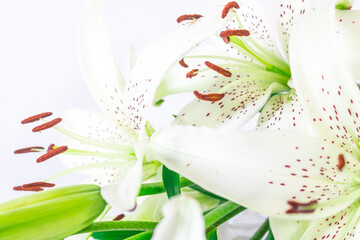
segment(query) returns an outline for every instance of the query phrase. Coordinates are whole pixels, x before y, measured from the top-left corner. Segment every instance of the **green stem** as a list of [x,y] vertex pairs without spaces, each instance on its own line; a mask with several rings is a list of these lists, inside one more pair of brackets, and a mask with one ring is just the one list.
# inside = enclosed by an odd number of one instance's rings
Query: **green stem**
[[266,219],[266,220],[260,227],[256,232],[250,239],[251,240],[261,240],[266,233],[268,232],[270,224],[269,226],[269,219]]
[[135,235],[125,239],[123,240],[150,240],[152,236],[153,232],[154,231],[148,231],[138,234]]
[[[154,183],[150,183],[142,184],[140,191],[139,196],[153,195],[163,193],[165,192],[165,188],[163,182],[158,182]],[[182,188],[190,186],[194,185],[193,184],[191,181],[185,178],[180,178],[180,187]]]
[[91,224],[87,227],[76,233],[78,234],[82,233],[97,232],[107,231],[122,230],[126,230],[130,231],[134,230],[141,231],[151,231],[155,228],[158,223],[156,222],[133,221],[132,221],[105,221],[101,222],[95,222]]
[[245,210],[246,208],[235,203],[229,201],[224,203],[204,216],[206,225],[206,233],[207,233],[218,227],[220,225],[239,213]]
[[228,201],[228,200],[212,193],[199,186],[195,184],[193,185],[191,185],[190,188],[192,188],[192,189],[202,193],[213,198],[223,201]]

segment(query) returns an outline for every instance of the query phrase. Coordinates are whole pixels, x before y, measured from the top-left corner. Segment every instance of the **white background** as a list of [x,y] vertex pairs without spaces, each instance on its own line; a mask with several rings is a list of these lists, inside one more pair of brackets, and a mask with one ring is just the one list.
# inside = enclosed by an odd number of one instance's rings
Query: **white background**
[[[98,107],[89,92],[82,77],[77,59],[77,29],[81,14],[85,5],[85,0],[0,0],[0,131],[0,202],[23,195],[22,193],[12,191],[13,186],[35,181],[40,181],[65,169],[55,158],[40,164],[36,164],[37,154],[14,155],[13,150],[29,146],[47,146],[51,143],[55,143],[62,136],[53,130],[49,130],[36,134],[31,132],[32,126],[21,125],[20,121],[28,116],[45,111],[53,111],[56,117],[60,117],[65,110],[76,107],[99,111]],[[139,51],[152,40],[176,27],[176,18],[182,14],[193,13],[202,13],[209,3],[217,1],[201,0],[168,1],[164,0],[139,0],[135,1],[125,0],[103,0],[102,9],[111,38],[116,57],[123,72],[126,76],[128,53],[130,44],[134,43]],[[167,100],[161,112],[157,108],[152,115],[152,122],[156,127],[166,124],[171,118],[172,113],[176,114],[181,105],[185,103],[184,96]],[[274,5],[273,1],[262,0],[269,14],[273,14]],[[79,179],[71,177],[63,179],[62,184],[73,183]]]

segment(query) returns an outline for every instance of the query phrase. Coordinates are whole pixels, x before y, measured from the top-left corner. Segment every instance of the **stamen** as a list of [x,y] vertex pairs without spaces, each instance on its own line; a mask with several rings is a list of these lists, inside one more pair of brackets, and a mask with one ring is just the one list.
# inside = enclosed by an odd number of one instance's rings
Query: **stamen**
[[220,100],[225,96],[224,92],[223,94],[211,93],[213,94],[201,94],[200,92],[196,91],[194,91],[194,95],[199,99],[201,100],[215,102]]
[[345,165],[345,161],[344,156],[343,154],[339,154],[338,157],[338,164],[336,165],[339,171],[343,171],[342,170]]
[[185,62],[183,57],[179,62],[180,65],[185,68],[188,68],[188,66]]
[[32,191],[37,192],[45,190],[42,188],[25,188],[22,186],[16,186],[12,188],[14,189],[12,190],[17,191]]
[[45,113],[41,113],[27,118],[21,121],[21,124],[25,124],[34,122],[39,120],[43,118],[45,118],[52,115],[52,112],[43,112]]
[[290,209],[285,212],[289,214],[298,213],[313,213],[315,210],[315,208],[312,208],[310,207],[318,202],[315,200],[313,200],[307,203],[301,203],[294,201],[290,201],[286,202],[292,207]]
[[51,128],[56,125],[62,121],[62,118],[57,118],[53,120],[45,123],[36,127],[31,130],[34,132],[36,132],[48,129],[49,128]]
[[112,221],[118,221],[122,220],[125,216],[124,214],[119,214],[119,215],[115,217]]
[[233,74],[229,71],[214,64],[210,62],[206,61],[205,64],[207,67],[213,70],[226,77],[231,77],[232,75]]
[[240,30],[229,30],[223,31],[220,33],[220,37],[222,37],[225,43],[228,44],[230,42],[230,38],[228,37],[232,36],[236,36],[240,37],[249,36],[250,34],[251,33],[247,30],[243,29],[238,29]]
[[192,70],[186,74],[186,78],[190,78],[194,77],[199,73],[196,73],[200,70],[198,69],[194,69]]
[[38,163],[45,161],[51,158],[68,150],[68,147],[66,146],[63,146],[56,148],[52,150],[51,150],[38,158],[36,161]]
[[47,153],[48,152],[54,149],[55,144],[50,144],[47,149]]
[[231,9],[234,8],[238,9],[240,8],[237,2],[229,2],[224,8],[222,12],[222,18],[225,18]]
[[41,188],[45,187],[46,188],[50,188],[55,186],[56,185],[52,183],[42,182],[32,182],[34,183],[23,184],[22,187],[26,189],[29,188]]
[[190,14],[188,15],[183,15],[177,18],[177,22],[180,23],[187,20],[195,20],[200,18],[204,16],[197,14]]
[[30,147],[19,149],[14,151],[14,154],[31,153],[29,152],[38,152],[38,150],[44,150],[44,148],[40,146],[36,146],[34,147]]

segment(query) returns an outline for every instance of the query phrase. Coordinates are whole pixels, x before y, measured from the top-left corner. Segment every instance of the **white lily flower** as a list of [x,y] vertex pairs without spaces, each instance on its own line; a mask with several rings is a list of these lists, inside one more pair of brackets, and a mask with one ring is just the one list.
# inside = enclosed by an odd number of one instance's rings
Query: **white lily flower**
[[152,240],[166,240],[170,239],[175,240],[205,240],[205,225],[200,205],[193,199],[184,195],[180,195],[172,198],[164,205],[163,210],[164,219],[158,224],[154,231],[153,235]]
[[[79,31],[79,53],[81,66],[86,80],[91,91],[106,116],[102,116],[83,110],[75,110],[69,111],[66,128],[55,126],[62,120],[58,118],[48,123],[46,128],[52,127],[61,132],[73,140],[66,146],[50,146],[47,153],[38,160],[39,162],[61,153],[63,162],[71,169],[55,176],[55,178],[69,173],[82,171],[91,175],[87,181],[103,186],[102,194],[110,204],[124,210],[128,210],[134,207],[141,182],[155,175],[160,162],[147,162],[143,155],[150,135],[153,130],[147,122],[147,115],[152,103],[156,89],[166,73],[166,69],[175,64],[172,60],[181,57],[195,45],[206,39],[227,22],[229,18],[221,19],[205,17],[191,23],[193,27],[190,32],[187,27],[180,27],[169,35],[150,44],[142,53],[130,72],[128,82],[124,79],[115,61],[109,37],[107,33],[99,7],[99,0],[89,0],[83,16]],[[21,153],[45,150],[37,146],[15,151]],[[36,120],[49,116],[52,113],[46,113],[35,116]],[[192,39],[185,42],[178,38],[179,34]],[[164,52],[158,53],[159,46],[163,48]],[[132,66],[134,61],[130,61]]]
[[354,79],[356,73],[348,61],[343,61],[344,54],[341,50],[345,46],[339,45],[339,34],[343,38],[340,42],[352,41],[353,36],[347,35],[336,30],[340,23],[344,23],[351,32],[357,31],[360,16],[358,12],[343,12],[337,14],[343,17],[335,21],[333,7],[311,13],[299,22],[293,32],[290,49],[290,63],[295,66],[292,70],[295,85],[302,103],[309,112],[312,125],[320,138],[312,137],[288,131],[267,131],[261,130],[243,133],[231,133],[221,129],[197,128],[189,126],[174,126],[163,129],[152,136],[147,155],[147,159],[156,159],[209,191],[274,218],[271,223],[276,239],[360,239],[360,216],[359,203],[360,199],[359,178],[360,171],[359,156],[359,133],[360,95]]
[[[163,98],[166,94],[187,91],[203,91],[194,93],[198,97],[182,109],[174,123],[178,124],[238,129],[243,125],[264,107],[258,122],[258,128],[278,129],[284,127],[298,129],[303,129],[303,110],[291,85],[291,73],[290,69],[297,66],[289,66],[288,49],[288,40],[294,24],[301,16],[312,11],[313,0],[297,0],[293,1],[285,0],[276,0],[276,21],[278,28],[277,33],[272,33],[261,5],[255,0],[242,0],[228,3],[233,7],[230,12],[234,11],[232,21],[224,28],[218,28],[217,35],[210,40],[215,41],[215,45],[205,46],[200,45],[182,59],[179,64],[172,69],[157,90],[156,99]],[[276,47],[274,38],[277,34],[282,46],[280,50]],[[339,25],[339,31],[346,31],[345,25]],[[349,49],[344,49],[346,54],[353,55]],[[283,118],[288,118],[288,121],[278,122]],[[219,10],[217,16],[222,15]],[[279,95],[271,97],[274,93]]]

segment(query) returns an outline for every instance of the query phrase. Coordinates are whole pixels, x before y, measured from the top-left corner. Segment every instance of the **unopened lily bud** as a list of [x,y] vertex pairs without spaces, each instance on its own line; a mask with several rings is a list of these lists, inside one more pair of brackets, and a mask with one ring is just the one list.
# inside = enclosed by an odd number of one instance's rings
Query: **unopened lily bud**
[[106,203],[101,196],[99,187],[95,185],[77,185],[54,189],[30,195],[0,204],[0,239],[9,239],[26,240],[31,239],[44,240],[53,239],[51,240],[62,239],[83,229],[91,223],[101,214],[105,207]]
[[354,1],[355,0],[338,0],[336,3],[335,8],[339,10],[350,10],[352,8]]

